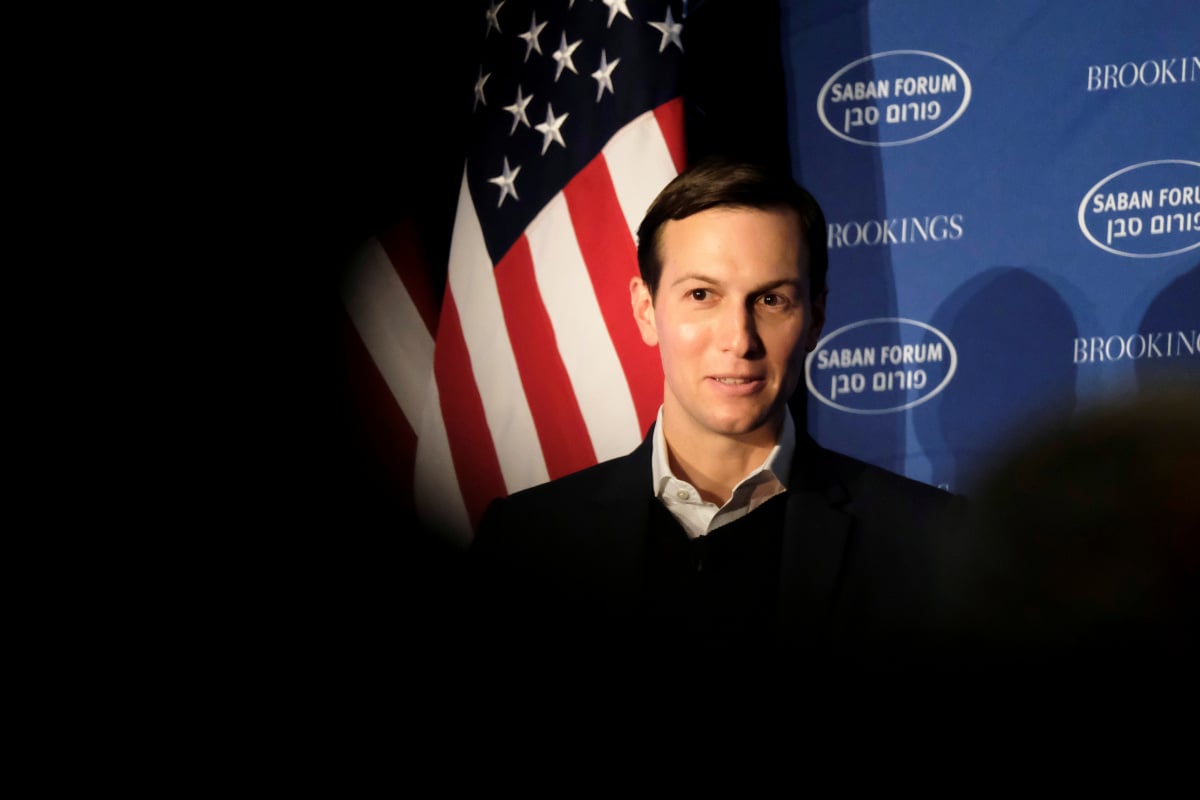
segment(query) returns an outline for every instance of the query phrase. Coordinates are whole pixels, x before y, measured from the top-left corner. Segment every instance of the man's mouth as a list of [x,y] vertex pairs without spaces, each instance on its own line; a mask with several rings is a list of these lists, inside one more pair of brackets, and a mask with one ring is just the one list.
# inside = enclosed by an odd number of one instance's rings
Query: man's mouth
[[710,376],[711,379],[724,385],[733,386],[737,386],[756,383],[759,383],[765,380],[763,376]]

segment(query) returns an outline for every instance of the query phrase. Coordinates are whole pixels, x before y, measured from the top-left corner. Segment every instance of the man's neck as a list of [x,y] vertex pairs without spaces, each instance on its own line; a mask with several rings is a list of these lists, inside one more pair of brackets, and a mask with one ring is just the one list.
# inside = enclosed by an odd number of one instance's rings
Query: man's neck
[[730,436],[704,431],[689,431],[673,425],[664,408],[663,430],[671,471],[679,478],[693,485],[705,500],[720,506],[729,500],[735,487],[752,471],[763,464],[778,442],[782,428],[784,409],[777,419],[752,432],[738,436]]

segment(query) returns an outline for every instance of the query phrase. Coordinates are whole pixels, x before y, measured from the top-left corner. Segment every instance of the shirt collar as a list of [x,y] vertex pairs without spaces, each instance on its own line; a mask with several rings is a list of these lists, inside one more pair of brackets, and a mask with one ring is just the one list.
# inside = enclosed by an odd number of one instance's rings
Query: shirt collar
[[[790,477],[790,470],[794,456],[796,439],[795,428],[790,409],[785,408],[783,424],[779,440],[762,465],[747,476],[760,472],[770,472],[786,490]],[[652,446],[652,477],[655,496],[661,495],[670,479],[680,480],[672,472],[669,465],[668,453],[662,424],[663,412],[661,404],[654,427]]]

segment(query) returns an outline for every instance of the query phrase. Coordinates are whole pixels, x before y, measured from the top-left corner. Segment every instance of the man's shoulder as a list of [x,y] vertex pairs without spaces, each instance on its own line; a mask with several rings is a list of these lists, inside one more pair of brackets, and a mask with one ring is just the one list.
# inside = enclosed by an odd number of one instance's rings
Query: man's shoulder
[[641,494],[650,495],[652,486],[649,452],[644,443],[631,453],[603,461],[580,470],[494,500],[489,504],[479,530],[524,528],[557,531],[568,525],[572,527],[630,503]]
[[628,454],[603,461],[593,465],[543,483],[523,489],[497,501],[511,507],[538,505],[563,501],[574,504],[582,498],[607,490],[615,483],[625,483],[636,479],[638,472],[644,472],[644,482],[648,488],[652,482],[647,460],[644,464],[637,458],[638,450]]

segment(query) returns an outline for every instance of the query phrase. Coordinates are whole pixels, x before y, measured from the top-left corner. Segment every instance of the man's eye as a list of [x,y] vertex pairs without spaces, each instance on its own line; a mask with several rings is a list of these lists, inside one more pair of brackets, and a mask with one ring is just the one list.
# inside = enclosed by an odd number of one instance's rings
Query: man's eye
[[786,299],[776,294],[766,294],[761,297],[763,304],[771,307],[784,305]]
[[693,300],[699,301],[703,301],[707,299],[709,294],[707,289],[693,289],[691,292],[691,296]]

